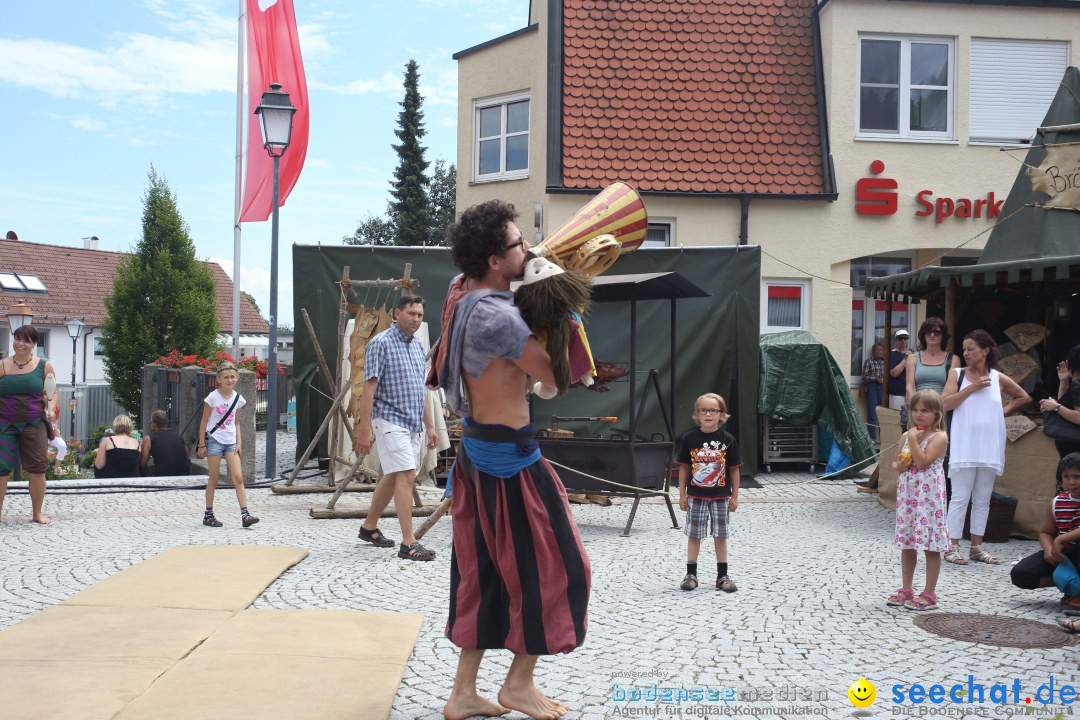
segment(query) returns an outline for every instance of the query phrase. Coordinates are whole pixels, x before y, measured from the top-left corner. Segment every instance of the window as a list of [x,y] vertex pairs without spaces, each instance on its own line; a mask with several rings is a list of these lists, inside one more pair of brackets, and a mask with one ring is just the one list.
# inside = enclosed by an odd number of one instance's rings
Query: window
[[641,247],[646,248],[655,248],[670,247],[674,245],[674,235],[675,223],[674,219],[662,218],[651,218],[647,228],[646,236]]
[[809,282],[800,280],[765,280],[763,286],[761,329],[763,333],[802,329],[808,329],[809,307],[808,303],[809,289]]
[[1055,95],[1068,63],[1068,42],[973,38],[971,46],[970,141],[1013,144],[1028,142],[1043,119]]
[[[885,340],[886,302],[865,297],[864,290],[867,277],[879,277],[911,271],[913,262],[909,256],[874,256],[852,259],[850,266],[850,282],[853,288],[850,375],[856,385],[861,377],[863,360],[867,357],[874,342],[880,341],[885,343],[887,350],[892,348],[892,339]],[[911,330],[909,308],[906,303],[894,302],[892,309],[892,333],[901,328]]]
[[47,288],[38,276],[18,273],[17,276],[18,278],[28,291],[43,292],[47,292]]
[[94,346],[93,353],[94,357],[104,357],[104,348],[101,336],[95,336],[94,339]]
[[0,359],[6,357],[9,352],[11,339],[9,328],[5,327],[0,330]]
[[954,42],[950,39],[920,38],[903,38],[891,36],[862,36],[860,40],[859,56],[858,131],[860,137],[953,140],[953,112]]
[[528,177],[529,166],[530,100],[527,93],[475,101],[474,179],[478,181],[490,181],[520,179]]
[[36,347],[36,355],[43,357],[48,357],[47,351],[50,332],[50,330],[44,330],[40,328],[37,328],[39,336],[39,340]]

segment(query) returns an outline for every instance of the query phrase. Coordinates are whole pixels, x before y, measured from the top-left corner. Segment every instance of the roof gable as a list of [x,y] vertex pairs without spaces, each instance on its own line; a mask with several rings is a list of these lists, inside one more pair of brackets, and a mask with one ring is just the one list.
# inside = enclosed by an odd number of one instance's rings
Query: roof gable
[[563,3],[562,158],[562,181],[565,188],[593,189],[623,178],[645,192],[782,194],[805,195],[826,193],[812,21],[815,0],[551,0]]
[[[117,265],[129,254],[73,247],[43,244],[14,240],[0,240],[0,270],[38,275],[48,292],[21,292],[0,290],[0,306],[5,310],[20,299],[26,301],[32,308],[37,322],[52,325],[62,324],[72,317],[77,317],[91,325],[100,326],[106,314],[103,298],[111,292]],[[206,262],[214,278],[217,291],[216,308],[220,329],[227,330],[232,328],[232,281],[218,263]],[[268,333],[268,325],[251,304],[242,300],[240,307],[240,333]]]

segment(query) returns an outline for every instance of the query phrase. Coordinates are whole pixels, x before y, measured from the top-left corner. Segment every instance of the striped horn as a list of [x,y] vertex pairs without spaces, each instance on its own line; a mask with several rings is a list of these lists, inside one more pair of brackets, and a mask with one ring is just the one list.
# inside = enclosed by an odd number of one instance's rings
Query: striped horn
[[[622,182],[615,182],[606,188],[531,251],[539,256],[545,257],[571,269],[571,265],[577,266],[583,272],[590,274],[601,272],[611,265],[618,254],[635,251],[643,243],[647,230],[647,216],[643,201],[632,187]],[[607,257],[603,262],[593,262],[583,259],[583,254],[590,254],[592,247]],[[587,244],[601,236],[613,237],[617,247],[613,249],[610,242]],[[615,257],[611,256],[612,250],[617,250]]]

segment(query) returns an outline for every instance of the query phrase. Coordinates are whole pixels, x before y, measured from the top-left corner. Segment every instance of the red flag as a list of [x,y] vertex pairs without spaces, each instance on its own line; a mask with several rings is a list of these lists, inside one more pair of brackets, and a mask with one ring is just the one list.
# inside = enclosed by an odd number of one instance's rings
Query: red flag
[[290,102],[299,109],[294,114],[290,145],[280,160],[279,197],[282,206],[297,181],[306,157],[309,127],[308,96],[292,0],[246,0],[247,10],[248,71],[248,134],[243,204],[240,222],[264,221],[271,215],[273,187],[273,160],[262,146],[262,136],[259,119],[254,113],[270,83],[277,82],[290,94]]

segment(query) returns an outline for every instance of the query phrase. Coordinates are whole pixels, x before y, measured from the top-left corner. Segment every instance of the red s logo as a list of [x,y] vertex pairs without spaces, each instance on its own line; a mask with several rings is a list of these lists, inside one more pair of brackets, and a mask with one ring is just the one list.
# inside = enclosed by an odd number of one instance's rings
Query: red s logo
[[[871,215],[890,215],[896,213],[898,205],[898,195],[894,192],[898,187],[897,181],[890,178],[861,178],[856,185],[856,203],[855,208],[857,213]],[[885,168],[884,162],[875,159],[870,166],[871,173],[877,175],[883,172]]]

